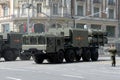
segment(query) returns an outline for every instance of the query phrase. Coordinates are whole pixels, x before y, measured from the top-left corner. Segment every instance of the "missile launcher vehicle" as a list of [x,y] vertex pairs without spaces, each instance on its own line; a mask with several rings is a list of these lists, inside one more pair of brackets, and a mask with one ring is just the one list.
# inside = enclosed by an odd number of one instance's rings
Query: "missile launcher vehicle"
[[25,53],[26,52],[32,53],[34,61],[38,64],[42,63],[44,59],[47,59],[48,62],[53,63],[62,63],[65,58],[66,63],[67,62],[81,61],[81,57],[83,61],[97,61],[99,56],[98,52],[98,48],[101,46],[104,46],[105,43],[106,45],[108,41],[107,38],[107,33],[104,31],[100,30],[82,29],[77,29],[66,28],[62,29],[48,29],[50,30],[46,33],[40,34],[34,34],[24,35],[23,38],[23,42],[22,49]]

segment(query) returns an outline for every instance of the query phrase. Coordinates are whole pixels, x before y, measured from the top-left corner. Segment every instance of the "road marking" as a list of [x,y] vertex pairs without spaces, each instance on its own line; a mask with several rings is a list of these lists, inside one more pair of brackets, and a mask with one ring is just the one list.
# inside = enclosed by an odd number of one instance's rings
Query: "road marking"
[[14,80],[23,80],[18,78],[13,77],[7,77],[7,79]]
[[83,79],[84,77],[76,75],[64,75],[62,76],[70,77]]
[[8,70],[19,71],[28,71],[24,69],[19,69],[7,68],[0,68],[2,70]]

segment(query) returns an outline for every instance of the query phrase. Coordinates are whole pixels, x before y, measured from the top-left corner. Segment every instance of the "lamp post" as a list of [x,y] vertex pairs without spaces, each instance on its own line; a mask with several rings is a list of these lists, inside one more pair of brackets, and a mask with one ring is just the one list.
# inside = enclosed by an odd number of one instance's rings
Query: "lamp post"
[[81,20],[91,16],[93,16],[100,13],[104,12],[104,13],[108,14],[108,8],[105,9],[105,10],[91,14],[92,15],[86,15],[88,16],[78,18],[72,17],[73,20],[74,18],[73,22],[74,20],[73,25],[74,23],[74,28],[76,28],[76,20]]
[[[30,13],[29,15],[30,11],[30,8],[37,9],[37,8],[32,5],[34,4],[30,4],[29,1],[29,0],[28,1],[25,5],[25,9],[26,7],[28,9],[27,13],[28,11],[27,15],[28,13],[27,20],[27,33],[30,34],[29,28],[30,24]],[[39,12],[42,14],[50,18],[49,19],[50,21],[51,18],[51,14],[50,16],[43,12]]]
[[29,11],[30,9],[33,5],[29,3],[29,0],[28,1],[25,5],[25,8],[29,9],[28,10],[27,23],[27,33],[30,34],[29,29],[30,24],[29,26],[30,18]]
[[118,37],[120,37],[120,0],[118,0],[118,27],[119,31],[118,29],[119,34]]

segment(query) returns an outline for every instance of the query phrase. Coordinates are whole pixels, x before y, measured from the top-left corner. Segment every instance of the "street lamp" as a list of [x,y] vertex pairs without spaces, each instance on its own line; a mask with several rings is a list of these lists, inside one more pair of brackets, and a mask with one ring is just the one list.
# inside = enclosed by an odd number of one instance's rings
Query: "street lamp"
[[30,16],[29,13],[30,8],[34,6],[33,5],[28,3],[26,3],[25,6],[25,8],[29,9],[28,10],[27,23],[27,33],[30,34],[29,29]]
[[103,13],[108,14],[108,8],[107,8],[104,10],[99,12],[93,13],[93,14],[82,17],[78,18],[72,17],[74,19],[74,23],[73,21],[74,24],[75,29],[76,27],[76,20],[81,20],[91,16],[93,16],[100,13],[105,12]]
[[[30,4],[29,1],[25,4],[24,3],[24,7],[28,9],[28,10],[27,23],[27,33],[30,34],[29,25],[30,27],[30,16],[29,14],[30,10],[29,12],[30,8],[38,9],[32,5],[34,4]],[[39,12],[42,14],[48,17],[49,17],[50,20],[51,18],[52,17],[43,12]]]
[[118,37],[120,37],[120,1],[118,0],[118,33],[119,31]]

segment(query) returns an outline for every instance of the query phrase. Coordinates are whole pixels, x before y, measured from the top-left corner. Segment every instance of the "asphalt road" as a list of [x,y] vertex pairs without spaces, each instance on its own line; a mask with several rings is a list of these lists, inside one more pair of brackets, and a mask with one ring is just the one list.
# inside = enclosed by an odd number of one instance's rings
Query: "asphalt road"
[[19,60],[11,62],[5,62],[1,60],[0,63],[0,80],[120,80],[120,57],[117,57],[117,66],[115,67],[111,67],[111,62],[109,57],[100,57],[99,61],[95,62],[84,62],[70,63],[54,64],[50,64],[45,61],[44,62],[43,64],[34,64],[36,63],[32,60],[28,61],[21,61]]

